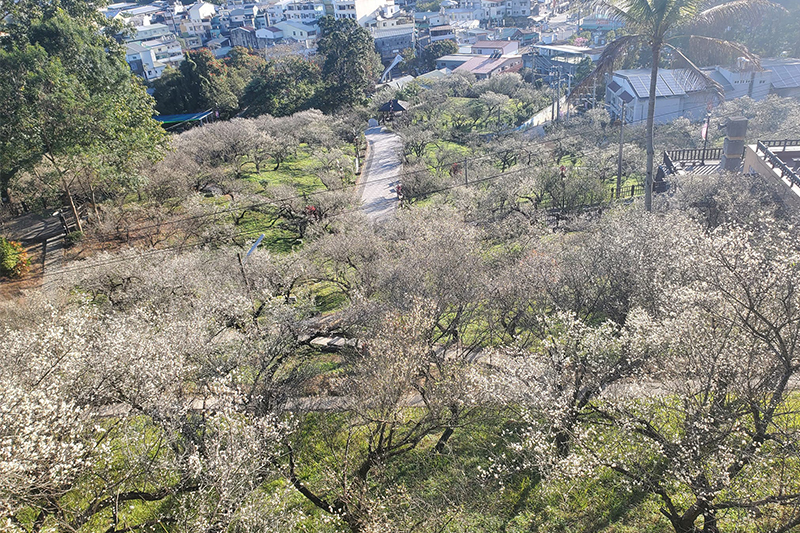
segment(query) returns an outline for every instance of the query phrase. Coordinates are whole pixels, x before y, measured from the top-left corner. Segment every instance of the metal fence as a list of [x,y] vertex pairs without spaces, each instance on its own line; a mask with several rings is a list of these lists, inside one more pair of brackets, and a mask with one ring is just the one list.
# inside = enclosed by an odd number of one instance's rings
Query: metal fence
[[757,141],[757,155],[759,155],[775,170],[780,170],[782,178],[788,179],[791,185],[800,187],[800,176],[773,152],[769,147],[783,147],[784,152],[787,146],[800,146],[800,141],[786,140],[788,141]]
[[759,143],[765,147],[774,148],[778,147],[782,148],[782,151],[786,151],[787,147],[800,147],[800,140],[775,140],[771,141],[767,140],[765,141],[759,141]]

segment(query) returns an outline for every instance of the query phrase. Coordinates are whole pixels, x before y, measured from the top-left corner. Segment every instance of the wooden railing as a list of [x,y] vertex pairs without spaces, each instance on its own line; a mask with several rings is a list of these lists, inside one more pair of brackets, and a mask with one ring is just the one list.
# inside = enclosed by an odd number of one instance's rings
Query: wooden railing
[[800,176],[774,153],[770,148],[783,146],[785,151],[785,146],[792,146],[795,142],[794,146],[800,145],[800,141],[757,141],[757,155],[761,154],[761,156],[773,169],[781,171],[781,177],[789,180],[791,186],[796,186],[800,187]]
[[[686,163],[690,162],[703,164],[707,161],[719,161],[722,156],[722,148],[712,148],[710,149],[694,149],[674,150],[665,152],[665,163],[670,169],[674,173],[674,163]],[[666,163],[669,158],[669,164]]]

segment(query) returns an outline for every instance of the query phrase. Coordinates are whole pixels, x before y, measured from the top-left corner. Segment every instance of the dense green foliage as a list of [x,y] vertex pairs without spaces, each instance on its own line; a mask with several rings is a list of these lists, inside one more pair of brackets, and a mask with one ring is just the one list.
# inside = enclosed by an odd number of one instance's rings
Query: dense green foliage
[[158,110],[163,114],[172,114],[214,110],[219,112],[222,117],[229,117],[241,112],[247,116],[266,114],[273,116],[289,116],[298,111],[316,108],[330,113],[348,106],[364,105],[382,69],[371,35],[356,23],[348,19],[338,20],[324,18],[320,22],[319,52],[325,56],[320,65],[297,54],[266,60],[254,52],[241,48],[234,48],[226,59],[216,59],[210,51],[204,49],[187,52],[186,59],[178,69],[167,69],[161,77],[153,83]]
[[320,68],[316,64],[298,56],[290,56],[268,61],[259,67],[248,85],[242,98],[242,105],[246,110],[247,115],[252,116],[267,114],[274,116],[287,116],[303,110],[311,108],[317,99],[322,88],[322,80]]
[[136,165],[143,160],[158,158],[164,142],[163,129],[152,119],[153,102],[140,81],[131,74],[119,45],[88,27],[86,19],[72,18],[63,10],[48,11],[46,18],[25,19],[26,25],[13,24],[8,27],[9,34],[0,47],[0,102],[0,165],[3,191],[15,180],[37,181],[42,195],[65,194],[68,198],[78,181],[82,181],[92,192],[101,184],[110,188],[127,186]]
[[29,266],[29,259],[25,251],[20,243],[8,240],[0,236],[0,276],[18,277],[24,274],[27,270]]
[[419,61],[419,67],[421,72],[427,72],[436,69],[436,60],[440,57],[450,54],[454,54],[458,52],[458,46],[456,42],[449,40],[442,40],[431,43],[423,49]]
[[762,57],[800,57],[800,4],[792,0],[775,0],[776,3],[784,7],[788,11],[784,12],[769,11],[765,13],[760,20],[743,20],[724,28],[723,38],[746,45],[751,51]]
[[346,106],[364,105],[382,71],[380,58],[375,49],[374,42],[369,32],[352,19],[337,19],[327,16],[319,20],[320,36],[318,42],[318,50],[324,57],[322,72],[326,85],[321,106],[323,110],[331,110]]
[[158,111],[164,114],[190,113],[206,110],[218,111],[222,117],[228,117],[236,113],[240,107],[239,99],[243,96],[245,87],[249,82],[253,72],[264,65],[264,59],[249,53],[246,49],[234,48],[228,58],[221,60],[216,59],[211,51],[204,49],[187,52],[185,60],[181,63],[178,69],[167,69],[162,76],[153,83]]

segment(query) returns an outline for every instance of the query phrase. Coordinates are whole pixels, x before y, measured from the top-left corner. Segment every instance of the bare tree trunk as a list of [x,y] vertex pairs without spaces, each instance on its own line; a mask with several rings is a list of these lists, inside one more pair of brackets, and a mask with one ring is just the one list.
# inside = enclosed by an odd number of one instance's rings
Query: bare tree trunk
[[74,217],[76,221],[77,230],[81,232],[83,231],[79,213],[74,202],[74,200],[71,194],[70,188],[66,181],[62,175],[62,185],[66,194]]
[[100,217],[95,194],[95,190],[91,182],[91,178],[88,181],[88,188],[89,188],[92,205],[96,221],[96,225],[100,221]]
[[652,46],[652,62],[649,91],[648,112],[646,126],[646,152],[647,156],[646,163],[645,196],[645,208],[648,212],[652,210],[652,192],[654,177],[654,128],[656,88],[661,47],[660,41],[655,41]]

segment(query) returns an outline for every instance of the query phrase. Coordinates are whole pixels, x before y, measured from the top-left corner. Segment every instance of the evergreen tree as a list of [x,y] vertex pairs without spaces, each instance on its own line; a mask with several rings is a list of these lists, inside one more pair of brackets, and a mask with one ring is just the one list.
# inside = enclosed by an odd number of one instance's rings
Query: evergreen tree
[[328,110],[336,109],[346,105],[357,105],[366,103],[367,95],[374,89],[374,85],[382,71],[382,66],[372,38],[368,31],[358,25],[356,21],[349,19],[335,19],[327,15],[319,21],[320,35],[318,43],[318,50],[325,58],[322,68],[322,75],[328,87],[320,106]]

